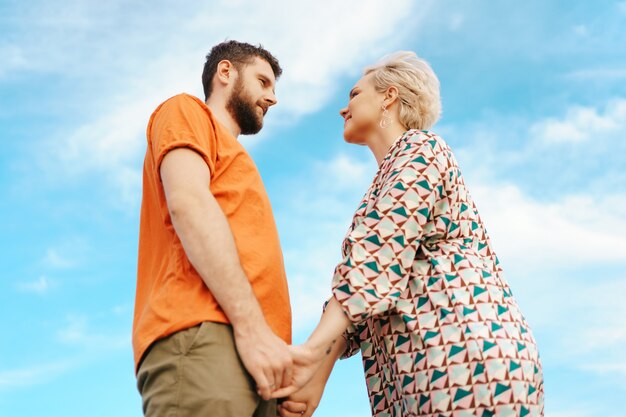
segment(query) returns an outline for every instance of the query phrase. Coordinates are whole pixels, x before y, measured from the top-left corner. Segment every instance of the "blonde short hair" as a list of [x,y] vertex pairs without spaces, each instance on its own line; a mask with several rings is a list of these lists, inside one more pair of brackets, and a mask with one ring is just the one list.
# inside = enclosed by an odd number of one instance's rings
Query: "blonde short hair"
[[439,118],[441,113],[440,86],[439,81],[429,64],[414,53],[409,51],[400,51],[385,56],[377,63],[364,69],[364,76],[373,73],[373,80],[376,90],[381,93],[386,91],[389,87],[394,86],[398,89],[400,103],[399,114],[400,122],[406,129],[413,129],[426,130],[433,126]]

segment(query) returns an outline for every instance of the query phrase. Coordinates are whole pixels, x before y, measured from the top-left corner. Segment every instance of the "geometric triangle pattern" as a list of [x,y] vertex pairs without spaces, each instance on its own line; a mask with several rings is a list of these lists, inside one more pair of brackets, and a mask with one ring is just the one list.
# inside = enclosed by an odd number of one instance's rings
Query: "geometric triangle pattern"
[[503,271],[450,148],[440,137],[427,131],[409,130],[402,135],[389,150],[356,212],[342,246],[342,260],[336,268],[333,278],[333,294],[352,323],[345,335],[348,345],[344,358],[361,351],[373,416],[469,416],[543,416],[543,377],[536,343],[504,277]]

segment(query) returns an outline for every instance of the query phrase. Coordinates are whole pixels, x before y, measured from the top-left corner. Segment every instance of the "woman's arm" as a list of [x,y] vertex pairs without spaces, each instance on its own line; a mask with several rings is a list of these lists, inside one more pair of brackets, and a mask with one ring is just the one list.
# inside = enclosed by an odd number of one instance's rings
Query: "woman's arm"
[[320,367],[309,382],[299,390],[292,394],[283,402],[278,407],[278,412],[281,417],[311,417],[319,405],[327,382],[330,376],[336,361],[339,359],[346,348],[346,342],[344,337],[340,337],[334,345],[331,354],[325,357]]
[[318,325],[309,338],[304,344],[290,347],[294,364],[291,385],[273,392],[272,398],[287,397],[303,387],[310,381],[324,363],[334,362],[346,347],[342,335],[350,323],[337,300],[333,297],[328,304]]

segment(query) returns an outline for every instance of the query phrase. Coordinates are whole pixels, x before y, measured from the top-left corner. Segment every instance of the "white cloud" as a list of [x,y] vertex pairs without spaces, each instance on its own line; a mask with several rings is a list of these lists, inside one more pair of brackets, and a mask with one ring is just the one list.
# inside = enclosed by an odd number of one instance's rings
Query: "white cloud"
[[67,236],[55,242],[47,248],[40,262],[43,267],[47,270],[66,270],[74,268],[83,264],[89,253],[91,251],[90,244],[84,237],[78,236]]
[[26,282],[18,282],[15,287],[20,291],[29,293],[33,293],[37,294],[42,295],[48,292],[55,284],[55,283],[45,276],[41,275],[37,280]]
[[[572,286],[570,274],[579,269],[591,268],[595,265],[615,266],[626,263],[626,195],[617,194],[598,197],[588,194],[566,195],[547,201],[533,198],[511,183],[495,183],[482,178],[478,181],[468,180],[468,185],[477,204],[514,291],[524,297],[523,310],[527,311],[533,325],[546,327],[567,319],[561,313],[571,310],[572,297],[583,297],[589,294],[589,288]],[[303,170],[302,178],[293,179],[299,186],[284,205],[280,201],[278,206],[285,207],[276,214],[287,233],[281,233],[294,309],[295,329],[299,331],[309,327],[319,319],[321,301],[328,297],[332,272],[340,256],[340,245],[361,195],[367,190],[376,167],[374,161],[366,162],[344,155],[338,155],[329,161],[313,163],[308,169]],[[600,323],[607,311],[600,302],[592,316]],[[614,323],[604,330],[617,336]],[[555,297],[565,289],[569,295],[565,297]],[[495,178],[492,174],[484,178]]]
[[[623,139],[626,129],[626,99],[619,98],[594,107],[571,106],[563,111],[564,116],[533,121],[500,119],[477,123],[469,129],[447,126],[444,130],[451,137],[462,134],[464,146],[456,152],[470,189],[504,268],[505,274],[524,313],[535,333],[546,369],[568,369],[593,379],[610,377],[621,389],[626,365],[626,326],[622,318],[626,316],[626,277],[622,274],[626,261],[626,193],[622,187],[613,185],[622,182]],[[562,408],[562,412],[549,412],[545,415],[596,415],[595,410]],[[552,186],[556,182],[564,188]]]
[[458,13],[451,15],[449,24],[452,31],[457,31],[462,28],[463,25],[465,21],[465,16],[462,14]]
[[[570,107],[562,118],[543,119],[529,125],[528,139],[521,143],[516,151],[504,150],[498,141],[506,143],[512,140],[510,129],[499,129],[492,123],[489,130],[478,127],[475,138],[458,152],[468,184],[503,266],[505,274],[524,313],[539,339],[539,346],[546,367],[559,366],[620,381],[626,368],[626,326],[622,320],[626,315],[626,278],[622,272],[626,262],[626,194],[623,189],[597,187],[582,181],[569,193],[563,191],[550,194],[536,191],[523,175],[540,167],[539,159],[559,141],[571,140],[573,135],[584,144],[593,143],[592,147],[581,152],[560,153],[564,166],[581,167],[580,161],[592,157],[607,161],[594,172],[586,171],[598,181],[604,181],[612,168],[609,162],[620,156],[615,154],[626,131],[626,99],[615,99],[600,107]],[[521,167],[520,175],[508,171],[508,180],[502,179],[502,175],[516,165]],[[569,410],[546,415],[574,415]],[[542,188],[549,179],[544,178],[534,186]],[[592,410],[578,410],[583,415],[596,415]],[[569,149],[577,145],[569,142]]]
[[589,31],[586,25],[580,24],[582,25],[578,25],[573,28],[574,32],[579,36],[584,37],[588,35],[589,33]]
[[70,268],[75,265],[75,262],[67,257],[61,254],[58,249],[54,248],[49,248],[47,251],[43,261],[46,266],[57,269],[65,269]]
[[[599,277],[590,282],[583,283],[578,291],[572,291],[570,295],[570,304],[580,306],[580,311],[570,310],[563,316],[563,321],[566,331],[563,338],[564,356],[573,358],[581,369],[607,376],[615,376],[619,380],[623,381],[626,376],[626,324],[623,319],[626,315],[626,275],[621,274],[621,278],[604,282]],[[626,390],[626,384],[622,383],[622,387]]]
[[[357,77],[364,65],[391,51],[409,32],[412,36],[432,1],[421,1],[418,9],[410,0],[400,0],[389,4],[373,0],[336,2],[311,0],[300,2],[282,0],[269,3],[248,1],[168,6],[157,15],[140,8],[128,8],[124,2],[109,2],[105,5],[75,0],[43,13],[35,6],[24,6],[22,35],[18,46],[30,57],[29,66],[74,80],[93,94],[77,91],[89,100],[84,107],[98,113],[92,118],[78,117],[76,126],[67,126],[54,133],[43,150],[41,160],[53,177],[61,172],[75,179],[88,172],[103,173],[121,197],[121,204],[135,209],[140,183],[139,161],[143,153],[145,129],[149,115],[161,101],[181,91],[201,95],[200,77],[204,57],[211,45],[227,38],[261,43],[278,57],[284,69],[284,74],[277,87],[279,105],[268,114],[265,136],[276,126],[296,121],[300,116],[317,111],[337,94],[336,87],[343,76]],[[38,42],[38,34],[47,36],[45,47]],[[235,15],[238,25],[232,24]],[[133,16],[139,19],[130,23]],[[76,92],[68,91],[70,97]]]
[[132,315],[133,307],[131,304],[121,304],[113,307],[111,310],[112,313],[117,316],[127,316]]
[[77,361],[73,359],[67,359],[54,362],[38,364],[23,368],[4,370],[0,370],[0,390],[4,390],[12,388],[25,387],[44,383],[55,378],[60,375],[65,373],[77,366]]
[[477,202],[479,210],[495,243],[495,250],[509,263],[520,269],[532,267],[542,268],[547,265],[552,268],[568,268],[595,263],[616,262],[626,262],[626,219],[623,208],[626,203],[626,194],[600,197],[584,194],[560,197],[551,201],[539,201],[525,194],[514,184],[470,184],[470,189]]
[[68,315],[66,326],[57,332],[57,336],[58,340],[68,345],[77,346],[90,351],[106,351],[124,349],[130,349],[130,337],[127,331],[121,332],[105,332],[99,327],[95,331],[90,318],[84,315]]
[[614,81],[618,81],[626,79],[626,69],[622,68],[591,68],[587,69],[583,69],[571,72],[565,75],[565,78],[578,81],[589,82],[597,81],[601,82]]
[[607,103],[603,113],[599,112],[597,108],[593,107],[574,106],[568,109],[565,117],[561,119],[553,118],[542,120],[532,125],[530,129],[531,134],[546,143],[560,144],[565,143],[578,143],[587,142],[595,138],[602,138],[608,135],[613,135],[626,130],[626,99],[617,99]]
[[0,80],[1,80],[8,75],[24,69],[28,68],[28,64],[22,49],[17,44],[0,44],[0,54],[3,58],[2,63],[0,66]]
[[[284,229],[281,238],[283,244],[287,274],[289,279],[294,321],[294,329],[296,333],[310,331],[321,315],[323,302],[330,296],[332,274],[336,265],[340,260],[341,244],[360,199],[367,189],[376,169],[376,161],[363,162],[351,156],[340,154],[328,161],[312,163],[298,178],[292,179],[284,186],[297,191],[288,196],[287,201],[279,205],[282,209],[275,214]],[[298,186],[291,187],[292,182]]]
[[553,411],[549,411],[549,403],[546,406],[547,409],[545,413],[546,417],[597,417],[597,411],[586,408],[581,409],[579,405],[574,409],[563,410]]

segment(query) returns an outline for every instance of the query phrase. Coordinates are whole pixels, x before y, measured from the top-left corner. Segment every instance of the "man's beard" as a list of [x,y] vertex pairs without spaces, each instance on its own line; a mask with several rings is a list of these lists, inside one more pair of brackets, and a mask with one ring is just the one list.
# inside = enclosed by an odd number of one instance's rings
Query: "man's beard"
[[242,79],[238,78],[230,97],[226,105],[226,108],[239,126],[241,135],[249,135],[258,133],[263,126],[263,117],[259,116],[256,109],[257,105],[244,91],[244,84]]

